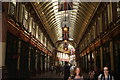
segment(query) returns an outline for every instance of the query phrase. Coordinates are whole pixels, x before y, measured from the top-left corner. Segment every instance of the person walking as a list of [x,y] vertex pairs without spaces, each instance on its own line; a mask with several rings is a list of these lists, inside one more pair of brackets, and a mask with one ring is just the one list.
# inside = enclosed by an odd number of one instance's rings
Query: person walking
[[68,63],[69,62],[65,62],[64,71],[64,80],[68,80],[68,79],[70,75],[70,67]]
[[95,74],[94,75],[94,80],[98,80],[98,77],[100,73],[100,69],[97,67],[95,67],[94,70]]
[[72,76],[74,71],[75,65],[72,65],[70,68],[70,75]]
[[98,80],[114,80],[114,78],[109,72],[109,71],[108,67],[104,67],[103,70],[103,74],[101,74],[98,76]]
[[89,71],[89,80],[94,80],[95,71],[94,70],[90,70],[92,71]]
[[73,76],[70,76],[68,80],[84,80],[83,75],[82,76],[81,71],[79,67],[75,67]]
[[51,72],[52,74],[54,70],[54,66],[51,66]]

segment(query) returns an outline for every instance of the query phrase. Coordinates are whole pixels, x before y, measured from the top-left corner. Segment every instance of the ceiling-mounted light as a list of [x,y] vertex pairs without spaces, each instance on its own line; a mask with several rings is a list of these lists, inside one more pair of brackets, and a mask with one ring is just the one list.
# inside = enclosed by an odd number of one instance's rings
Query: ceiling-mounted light
[[67,40],[64,40],[64,42],[67,42]]
[[63,30],[65,31],[68,31],[68,28],[66,27],[65,26]]
[[69,48],[64,48],[65,51],[69,50],[67,49]]

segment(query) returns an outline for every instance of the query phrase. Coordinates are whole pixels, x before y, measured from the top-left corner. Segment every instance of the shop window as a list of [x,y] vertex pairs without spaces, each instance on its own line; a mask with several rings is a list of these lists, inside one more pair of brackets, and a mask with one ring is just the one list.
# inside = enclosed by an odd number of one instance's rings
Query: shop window
[[112,16],[111,9],[111,4],[110,2],[107,6],[108,11],[107,9],[108,13],[108,23],[109,25],[112,21],[112,17],[111,14]]
[[48,47],[46,47],[50,50],[49,44],[50,45],[49,41],[46,43],[48,43]]
[[36,34],[35,35],[36,32],[36,25],[34,21],[33,22],[32,30],[32,34],[35,38]]
[[41,32],[40,27],[38,31],[38,37],[40,41],[41,39],[41,34],[40,36]]
[[47,38],[45,36],[44,46],[46,46],[46,40]]
[[48,40],[46,40],[46,46],[48,49]]
[[115,23],[118,18],[119,20],[120,15],[120,1],[118,2],[114,2],[112,3],[112,7],[113,19]]
[[101,13],[99,17],[100,23],[100,27],[99,25],[100,29],[99,27],[100,31],[99,29],[100,33],[99,31],[100,35],[103,31],[102,26],[102,15]]
[[106,7],[102,14],[102,20],[103,26],[102,24],[103,31],[104,33],[107,29],[107,25],[108,21],[107,10],[106,12],[107,8]]
[[43,41],[42,39],[43,43],[43,45],[45,41],[45,37],[43,33]]
[[46,42],[46,48],[48,45],[48,39],[46,38],[47,39]]
[[39,32],[38,28],[39,28],[38,24],[36,24],[36,34],[35,32],[36,36],[37,40],[38,38],[38,30]]
[[91,41],[95,40],[94,39],[94,34],[93,25],[90,32],[91,34]]
[[[108,17],[107,12],[106,10],[104,15],[105,17],[105,30],[107,30],[108,21]],[[105,10],[107,9],[106,7]]]
[[90,42],[92,42],[92,30],[90,28]]
[[84,43],[84,49],[86,46],[85,38],[83,39]]
[[84,45],[82,41],[82,49],[84,49]]
[[85,44],[89,45],[89,36],[87,34],[87,43]]
[[117,17],[120,18],[120,1],[118,2],[117,3]]
[[85,45],[87,48],[87,36],[85,39]]
[[96,35],[98,36],[100,32],[100,17],[98,17],[96,23]]
[[16,2],[10,2],[9,5],[9,9],[8,13],[10,17],[15,18],[16,8]]
[[32,31],[33,19],[34,18],[30,17],[29,24],[29,32],[31,32]]
[[43,42],[43,32],[41,32],[41,40],[40,40],[42,44]]
[[90,32],[88,32],[88,44],[90,44]]
[[23,10],[23,24],[25,29],[28,30],[28,23],[29,25],[28,20],[28,12],[26,8],[25,7],[24,5]]

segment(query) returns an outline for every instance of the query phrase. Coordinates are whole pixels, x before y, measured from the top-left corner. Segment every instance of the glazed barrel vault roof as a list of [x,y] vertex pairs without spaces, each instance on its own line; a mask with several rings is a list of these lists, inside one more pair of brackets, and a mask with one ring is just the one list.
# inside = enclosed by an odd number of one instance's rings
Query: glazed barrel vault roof
[[75,2],[74,0],[73,4],[73,8],[72,10],[60,11],[58,9],[58,2],[59,1],[55,0],[51,2],[36,2],[32,3],[32,4],[37,12],[44,26],[44,27],[49,35],[53,42],[53,43],[57,43],[55,42],[62,40],[62,33],[61,22],[63,21],[64,17],[69,17],[69,40],[75,42],[77,44],[79,43],[80,39],[81,39],[83,34],[87,27],[97,8],[99,3],[97,2]]

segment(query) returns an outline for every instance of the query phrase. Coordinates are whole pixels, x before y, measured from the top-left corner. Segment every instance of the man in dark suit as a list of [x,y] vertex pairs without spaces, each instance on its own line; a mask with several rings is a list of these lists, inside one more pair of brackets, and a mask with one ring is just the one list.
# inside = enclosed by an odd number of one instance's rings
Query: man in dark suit
[[69,62],[65,62],[64,71],[64,80],[68,80],[68,79],[70,75],[70,67],[68,63]]

